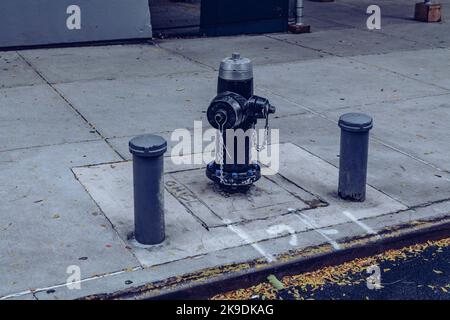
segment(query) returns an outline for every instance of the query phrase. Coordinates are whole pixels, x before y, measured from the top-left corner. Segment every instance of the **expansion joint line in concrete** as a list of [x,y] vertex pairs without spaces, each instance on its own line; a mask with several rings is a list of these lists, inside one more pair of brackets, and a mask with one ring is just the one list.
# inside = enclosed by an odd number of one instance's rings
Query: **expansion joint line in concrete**
[[[59,284],[51,286],[38,288],[31,290],[27,290],[3,296],[0,297],[0,300],[6,300],[12,298],[23,296],[28,294],[32,294],[37,300],[36,294],[40,292],[66,287],[68,286],[68,283],[62,283],[64,284]],[[82,284],[82,283],[107,277],[120,275],[131,271],[127,269],[128,270],[122,270],[103,274],[83,279],[76,281],[70,282],[70,285]],[[130,270],[133,271],[141,270],[144,268],[141,266],[135,267]]]
[[[66,284],[60,284],[51,286],[48,287],[38,288],[34,290],[28,290],[20,292],[7,295],[0,297],[0,300],[5,300],[11,298],[23,296],[29,294],[35,295],[37,293],[53,289],[61,288],[68,285]],[[393,213],[388,213],[375,217],[378,218],[387,215],[391,215],[401,213],[409,210],[413,210],[419,208],[425,208],[432,205],[445,202],[450,201],[450,198],[431,202],[425,204],[419,205],[406,209],[399,210]],[[80,280],[80,284],[81,283],[94,280],[111,276],[119,275],[130,271],[128,270],[121,270],[118,271],[96,276],[87,278]],[[269,239],[261,241],[257,243],[246,237],[247,243],[243,246],[253,243],[257,245],[261,248],[260,244],[265,242],[269,240]],[[145,267],[139,266],[132,269],[132,271],[136,271],[145,269]],[[332,226],[335,227],[349,223],[349,220]],[[311,229],[304,231],[295,233],[296,235],[301,234],[305,232],[316,231]],[[267,254],[271,259],[278,260],[272,255],[266,253],[263,248],[263,252]],[[359,219],[360,222],[366,220],[375,218],[373,217],[368,217],[363,219]],[[287,235],[281,235],[271,239],[277,239],[285,237]],[[437,220],[422,220],[425,222],[434,222]],[[320,229],[330,228],[331,226],[324,226]],[[368,232],[368,236],[372,237],[375,235]],[[309,223],[310,223],[311,219],[303,219]],[[381,230],[379,234],[384,234]],[[381,240],[385,239],[387,238],[382,237]],[[230,222],[225,220],[224,222]],[[261,254],[259,250],[257,251]],[[375,237],[378,239],[378,236]],[[340,246],[339,244],[336,245]],[[203,256],[204,254],[200,255]]]
[[24,147],[20,147],[8,149],[0,150],[0,153],[5,152],[10,152],[23,150],[34,149],[51,147],[58,146],[62,146],[72,144],[79,144],[93,142],[98,141],[102,141],[102,139],[100,138],[96,138],[92,139],[80,140],[77,141],[69,142],[55,143],[51,144],[35,145]]
[[[312,196],[316,199],[320,201],[322,207],[323,206],[324,207],[329,205],[330,204],[326,201],[320,196],[306,189],[300,185],[280,174],[281,179],[291,184],[297,188],[302,190],[304,192]],[[287,192],[296,198],[300,199],[300,200],[305,203],[310,207],[301,210],[301,211],[315,209],[315,207],[310,205],[307,200],[303,199],[299,196],[292,192],[286,189],[285,189]],[[268,180],[276,184],[277,185],[279,185],[274,179],[269,176],[265,176]],[[300,146],[296,146],[298,147],[304,150],[305,149],[301,148]],[[305,150],[305,151],[310,152],[306,150]]]
[[[72,167],[71,171],[75,179],[82,187],[92,200],[99,211],[102,215],[109,223],[112,229],[117,235],[120,240],[124,246],[125,247],[129,246],[128,245],[126,241],[126,239],[122,239],[119,232],[114,225],[110,218],[107,216],[98,203],[84,185],[79,180]],[[136,261],[139,262],[138,258],[134,252],[130,250],[128,250]],[[143,267],[142,264],[141,267]]]
[[[321,53],[327,54],[334,57],[339,58],[350,60],[356,62],[370,66],[378,69],[383,70],[396,75],[402,77],[425,84],[441,89],[441,90],[450,91],[450,88],[445,87],[437,85],[433,83],[421,80],[390,69],[382,67],[378,65],[373,65],[369,63],[366,63],[354,58],[354,57],[359,55],[351,56],[339,55],[335,53],[323,49],[319,49],[305,45],[303,45],[296,43],[289,42],[288,40],[282,39],[268,35],[265,36],[268,38],[285,43],[303,48],[312,50]],[[433,50],[431,49],[419,49],[417,50],[402,50],[402,52],[411,52],[423,50]],[[411,40],[402,38],[397,36],[396,38],[411,42],[417,42]],[[388,37],[392,37],[384,33],[379,33],[383,36]],[[365,32],[369,32],[371,31],[365,30],[355,29]],[[436,49],[448,49],[443,47],[439,47]],[[286,63],[285,61],[280,63]]]
[[[305,45],[302,45],[297,43],[293,43],[288,41],[284,39],[280,39],[276,37],[269,35],[264,35],[267,37],[274,40],[285,43],[291,45],[315,51],[319,53],[327,54],[331,56],[340,58],[344,58],[344,56],[338,55],[330,51],[319,49]],[[280,62],[280,64],[284,64],[287,62]]]
[[[371,139],[392,150],[400,153],[418,162],[431,167],[436,170],[447,174],[450,172],[437,166],[431,163],[402,150],[385,142],[376,136],[372,134]],[[269,94],[275,95],[285,101],[303,108],[311,113],[337,125],[337,121],[329,118],[323,113],[314,110],[306,106],[302,105],[271,90],[264,87],[259,87],[257,88]],[[385,194],[383,191],[378,189],[375,186],[374,188],[381,192]],[[450,178],[442,177],[446,180],[450,181]],[[446,94],[441,94],[437,96],[448,95]],[[330,163],[326,160],[322,159],[328,163]],[[396,200],[400,202],[397,198]]]
[[52,85],[48,79],[29,62],[21,53],[16,51],[18,55],[42,80],[70,107],[84,122],[88,124],[95,133],[113,150],[113,152],[123,160],[125,160],[125,158],[108,142],[107,138],[103,136],[93,124],[89,122],[89,120],[70,102],[56,87]]
[[[395,75],[398,76],[424,84],[443,90],[447,92],[447,94],[450,93],[450,88],[441,86],[434,83],[415,78],[399,72],[390,69],[379,65],[376,65],[361,61],[353,57],[345,57],[346,59],[359,63],[375,68],[381,70],[386,71]],[[427,50],[434,50],[432,49],[424,49]]]
[[157,43],[153,44],[158,48],[165,51],[178,56],[186,60],[199,65],[206,67],[212,71],[218,71],[214,67],[196,60],[182,54],[182,53],[175,51],[177,50],[173,50],[166,48],[162,47]]

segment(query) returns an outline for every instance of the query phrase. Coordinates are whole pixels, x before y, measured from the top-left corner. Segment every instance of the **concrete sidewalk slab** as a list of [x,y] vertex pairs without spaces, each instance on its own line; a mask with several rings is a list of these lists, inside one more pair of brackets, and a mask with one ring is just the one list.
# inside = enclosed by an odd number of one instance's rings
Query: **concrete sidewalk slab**
[[299,36],[295,34],[276,34],[271,37],[293,44],[321,51],[327,53],[340,56],[348,56],[374,54],[387,53],[395,51],[416,50],[426,46],[412,41],[400,39],[386,35],[377,31],[373,31],[354,29],[342,29],[340,30],[329,30],[321,32],[315,32]]
[[289,119],[283,118],[273,119],[271,122],[271,128],[280,128],[280,140],[282,143],[287,142],[293,143],[307,150],[311,153],[318,156],[328,162],[334,165],[338,164],[339,156],[340,133],[336,122],[326,118],[326,117],[311,113],[299,115],[289,117]]
[[[372,235],[379,239],[385,237],[383,230],[414,222],[441,219],[448,216],[449,204],[444,202],[411,210],[387,198],[381,193],[369,191],[369,202],[374,210],[362,210],[360,203],[344,203],[346,213],[334,207],[341,200],[333,200],[333,196],[324,189],[320,191],[331,201],[329,206],[310,210],[298,214],[294,213],[262,220],[255,220],[233,226],[241,235],[245,234],[257,243],[259,251],[250,243],[246,243],[236,239],[230,228],[220,227],[208,232],[226,232],[217,237],[211,238],[197,222],[184,220],[191,215],[185,211],[181,214],[175,199],[169,195],[168,214],[175,214],[179,217],[173,221],[174,215],[168,223],[172,229],[178,218],[178,228],[186,227],[185,233],[192,232],[191,225],[196,234],[204,234],[202,245],[206,248],[219,250],[212,251],[162,264],[157,264],[163,257],[162,246],[172,246],[177,242],[176,248],[183,244],[177,234],[169,243],[145,249],[141,248],[134,249],[142,261],[146,261],[150,264],[155,263],[151,268],[128,270],[108,276],[96,278],[83,282],[81,291],[69,290],[64,286],[36,293],[38,299],[63,299],[81,297],[91,294],[108,293],[123,289],[123,294],[131,290],[138,294],[137,286],[142,285],[153,294],[163,288],[190,281],[198,281],[226,273],[235,271],[229,263],[230,259],[237,264],[247,262],[242,268],[251,268],[254,259],[290,259],[282,255],[288,250],[304,250],[308,247],[326,245],[332,252],[348,246],[347,241],[359,236]],[[97,183],[97,188],[90,188],[95,198],[99,191],[106,193],[120,186],[126,186],[123,181],[111,189],[111,176],[124,176],[113,172],[119,167],[130,169],[131,162],[119,162],[114,169],[109,165],[103,165],[77,168],[88,175],[91,179],[81,178],[82,183],[94,187]],[[318,162],[304,161],[303,156],[312,157],[292,145],[286,143],[284,151],[292,154],[294,148],[306,166],[316,166]],[[101,202],[119,215],[124,217],[123,211],[129,211],[129,205],[124,206],[125,202],[131,203],[131,197],[121,204],[110,206],[111,201]],[[276,236],[266,231],[282,224],[291,226],[294,233],[281,233]],[[328,177],[337,175],[328,173],[333,167],[325,164],[317,168],[318,172]],[[231,248],[221,249],[218,241],[225,238]],[[105,182],[106,191],[99,188],[99,182],[109,174]],[[388,207],[382,208],[390,201],[392,205],[390,214],[383,213]],[[297,170],[294,174],[305,177],[302,173],[310,173],[310,170]],[[193,248],[183,248],[185,253]],[[177,256],[179,252],[175,251],[171,254]],[[371,202],[381,196],[379,201]],[[210,240],[215,242],[212,248]],[[180,233],[181,239],[186,235]],[[324,184],[332,181],[327,179]],[[374,205],[377,202],[383,206]]]
[[[368,179],[368,184],[397,200],[409,206],[418,205],[427,202],[439,201],[448,198],[450,193],[449,174],[438,170],[427,164],[410,156],[406,153],[399,152],[382,144],[383,138],[376,136],[382,142],[371,139],[369,148]],[[327,118],[316,115],[309,114],[290,117],[290,122],[283,118],[273,120],[272,128],[280,128],[280,140],[284,142],[290,142],[294,143],[338,168],[339,162],[340,129],[337,124],[338,116],[346,112],[358,111],[358,108],[350,108],[334,113],[333,117]],[[373,133],[377,130],[383,131],[380,124],[375,119]],[[386,121],[396,119],[392,117],[385,116]],[[364,111],[372,114],[371,108]],[[401,135],[402,127],[396,132]],[[372,134],[372,138],[376,135]]]
[[362,106],[349,109],[344,109],[339,112],[331,112],[330,117],[336,122],[341,114],[347,112],[361,112],[370,114],[374,120],[374,127],[372,134],[385,143],[397,149],[445,171],[450,173],[450,165],[448,159],[450,159],[450,145],[442,142],[446,141],[450,141],[450,131],[445,129],[450,122],[450,94],[440,96],[420,98],[404,101],[384,103],[368,106]]
[[0,225],[2,253],[0,259],[2,270],[0,274],[0,296],[65,283],[69,276],[66,269],[72,265],[80,266],[82,278],[88,278],[98,274],[103,274],[135,266],[139,264],[128,250],[94,202],[75,178],[70,170],[71,166],[84,165],[94,162],[116,161],[120,159],[102,140],[93,142],[75,143],[55,146],[5,152],[0,152],[0,198],[0,210],[2,217]]
[[238,37],[223,37],[200,39],[173,40],[159,41],[159,45],[168,50],[182,55],[190,59],[201,63],[218,70],[221,59],[231,56],[231,53],[238,52],[243,56],[250,57],[255,65],[263,65],[284,62],[304,60],[318,59],[327,55],[310,49],[291,45],[266,36],[240,36]]
[[[276,95],[268,93],[266,91],[255,88],[255,94],[268,98],[270,103],[276,107],[276,113],[270,117],[270,122],[274,121],[279,118],[302,114],[307,114],[309,111],[302,106],[288,102]],[[109,138],[108,141],[123,158],[127,160],[131,160],[132,156],[129,151],[128,144],[133,135],[129,136],[124,137]],[[156,134],[162,136],[168,143],[168,149],[164,156],[170,156],[173,147],[179,143],[179,137],[172,141],[172,131],[160,132],[144,131],[143,132]],[[193,130],[194,123],[192,122],[186,121],[183,127],[191,133],[191,139],[194,139],[193,134],[194,128]],[[202,121],[203,131],[211,128],[210,124],[202,117]],[[208,101],[212,100],[215,94],[215,91],[213,91]],[[263,128],[263,124],[261,122],[257,125],[257,129]],[[205,147],[211,142],[207,141],[203,141],[203,147]],[[194,153],[194,150],[183,150],[184,152],[188,151],[188,153]],[[183,102],[187,105],[191,103],[190,101]],[[199,101],[199,103],[204,104],[204,102]],[[149,110],[148,115],[152,114]]]
[[[325,27],[351,25],[353,30],[318,32],[296,37],[279,35],[171,41],[169,49],[141,45],[35,50],[6,53],[19,67],[0,73],[0,79],[9,87],[2,90],[0,118],[6,119],[1,136],[8,151],[0,152],[0,210],[2,214],[0,246],[5,254],[1,255],[0,299],[11,294],[40,299],[71,298],[120,290],[142,290],[132,287],[143,285],[157,292],[179,284],[188,285],[241,270],[255,270],[263,266],[309,255],[317,244],[324,253],[353,246],[354,238],[383,239],[400,235],[398,230],[420,228],[431,223],[436,226],[448,223],[449,216],[450,173],[446,172],[449,153],[446,147],[448,108],[447,49],[415,50],[424,46],[443,47],[448,36],[448,23],[426,24],[400,20],[382,13],[382,33],[388,41],[384,43],[378,33],[363,31],[367,17],[364,4],[350,9],[346,3],[333,15],[333,4],[305,2],[305,6],[314,7],[322,16],[313,17]],[[127,238],[133,226],[131,179],[131,163],[122,161],[129,158],[128,141],[134,134],[161,132],[167,139],[174,128],[187,128],[192,132],[193,120],[203,120],[204,128],[208,127],[204,112],[216,91],[217,68],[221,59],[231,53],[234,46],[256,61],[255,74],[256,93],[269,98],[278,110],[269,123],[272,128],[279,128],[281,142],[290,142],[283,153],[288,160],[280,175],[258,181],[262,193],[245,198],[223,200],[216,194],[205,200],[211,191],[202,165],[173,165],[168,151],[165,158],[168,177],[183,186],[169,184],[166,198],[168,211],[168,241],[160,246],[141,248]],[[341,113],[360,110],[375,116],[375,126],[371,135],[368,176],[368,200],[364,204],[342,202],[335,196],[339,158],[339,129],[335,121]],[[68,265],[80,265],[83,280],[81,290],[69,290],[66,285]],[[301,41],[307,37],[317,40],[317,49],[306,50],[287,41]],[[23,53],[39,73],[58,84],[48,85],[22,60],[16,60]],[[347,57],[320,57],[320,48],[328,48]],[[382,55],[358,55],[372,52],[362,39],[376,45],[373,52],[390,52]],[[78,182],[71,170],[90,173]],[[108,144],[92,132],[92,125],[107,139]],[[336,39],[348,39],[354,46],[341,45]],[[189,194],[199,201],[178,201]],[[403,45],[410,42],[418,44],[405,51]],[[274,203],[264,202],[257,197],[264,195]],[[82,188],[98,185],[100,180],[105,188]],[[195,62],[196,56],[209,66]],[[294,179],[286,184],[285,174]],[[184,48],[176,52],[177,43]]]
[[191,62],[177,55],[170,54],[166,51],[155,46],[142,44],[143,45],[123,45],[88,47],[76,47],[53,49],[27,50],[21,51],[21,55],[39,72],[51,83],[61,83],[85,80],[127,78],[152,76],[190,72],[200,72],[208,69]]
[[[272,93],[277,94],[293,102],[307,106],[317,111],[335,110],[340,108],[357,105],[368,104],[384,101],[392,101],[410,98],[447,93],[445,90],[410,79],[386,70],[342,58],[322,59],[319,64],[315,61],[311,61],[265,66],[258,66],[255,70],[255,76],[258,86]],[[408,56],[415,52],[408,52]],[[274,74],[281,75],[273,77]]]
[[[152,78],[139,78],[131,79],[90,81],[85,83],[71,83],[56,85],[57,90],[80,112],[101,132],[103,136],[110,138],[119,137],[130,137],[138,134],[147,133],[167,132],[183,128],[192,129],[195,121],[203,121],[204,128],[209,128],[205,113],[210,102],[216,94],[217,90],[216,86],[217,74],[212,73],[200,73],[164,76]],[[263,95],[269,99],[277,108],[276,116],[305,113],[306,110],[294,104],[290,104],[283,101],[276,95],[267,95],[263,91],[255,90],[255,94]],[[119,140],[121,154],[128,158],[127,146],[123,139]]]
[[17,294],[19,295],[9,297],[6,299],[4,300],[17,300],[24,301],[22,300],[29,301],[38,300],[35,296],[35,295],[31,293],[26,293],[28,294]]
[[429,45],[429,48],[446,48],[450,47],[450,34],[448,31],[450,27],[448,23],[416,23],[412,24],[401,24],[391,25],[383,27],[380,31],[388,35],[397,37],[403,39],[411,40],[423,43]]
[[195,256],[222,249],[231,244],[243,245],[242,239],[226,229],[221,229],[212,240],[210,234],[194,216],[177,200],[169,192],[165,191],[165,199],[166,239],[163,244],[152,246],[141,246],[133,240],[128,240],[134,228],[132,177],[132,162],[116,163],[116,164],[73,169],[77,177],[100,206],[103,212],[108,212],[108,217],[123,240],[127,242],[143,265],[151,266]]
[[[349,212],[356,220],[406,209],[406,207],[369,186],[365,203],[346,202],[337,198],[333,191],[337,183],[337,172],[336,168],[292,144],[284,144],[280,146],[281,154],[280,175],[286,179],[283,183],[271,181],[270,176],[260,181],[246,194],[231,194],[220,192],[214,188],[204,174],[204,169],[172,172],[168,169],[165,179],[166,194],[165,199],[167,226],[167,240],[160,245],[144,246],[137,244],[129,235],[133,231],[132,162],[127,162],[75,168],[73,170],[77,177],[110,220],[121,237],[131,248],[142,264],[149,267],[184,259],[201,256],[216,251],[222,251],[227,263],[236,263],[236,257],[227,255],[223,250],[249,244],[264,258],[271,262],[276,260],[271,252],[266,251],[258,242],[277,237],[279,232],[274,229],[286,226],[293,232],[300,232],[308,229],[325,228],[348,221],[349,217],[342,213]],[[202,216],[201,205],[224,226],[208,227],[197,218]],[[313,194],[324,201],[323,205],[330,204],[325,208],[312,206],[311,208],[299,197],[307,192],[311,200]],[[171,184],[174,178],[181,181],[179,185],[188,191],[182,191]],[[290,183],[289,191],[284,187],[284,183]],[[283,251],[287,253],[290,249],[288,245]],[[179,269],[179,276],[186,271]],[[195,201],[198,205],[189,205]],[[266,209],[263,213],[260,208]],[[271,206],[275,209],[272,213]]]
[[[408,77],[422,81],[425,83],[441,87],[450,90],[450,49],[442,49],[436,48],[434,49],[422,50],[414,54],[412,53],[405,54],[401,52],[393,52],[385,55],[365,57],[354,57],[355,60],[374,66],[390,70]],[[450,24],[447,29],[450,30]]]
[[25,86],[37,84],[44,84],[44,82],[24,60],[15,52],[0,52],[0,89],[13,87],[20,86]]
[[160,132],[171,131],[178,128],[189,128],[193,126],[193,121],[203,119],[207,108],[216,89],[215,75],[211,73],[205,74],[189,74],[169,75],[153,78],[141,78],[114,80],[109,81],[103,80],[75,83],[60,84],[55,86],[74,106],[80,112],[107,138],[129,136],[151,132]]
[[435,169],[428,165],[394,149],[387,147],[381,143],[377,143],[372,140],[369,166],[368,183],[396,199],[409,206],[417,206],[426,203],[431,203],[449,199],[450,191],[450,175],[441,171]]
[[[317,196],[329,203],[329,207],[310,210],[306,214],[314,214],[315,210],[324,210],[341,213],[345,211],[351,211],[359,219],[367,218],[369,216],[373,216],[405,209],[405,206],[382,193],[370,186],[367,186],[366,195],[366,200],[362,203],[351,202],[342,200],[337,196],[338,174],[338,169],[330,164],[322,160],[317,161],[318,157],[291,143],[287,143],[280,146],[280,164],[279,173],[297,185]],[[317,224],[329,222],[333,215],[322,215]]]
[[11,149],[66,143],[98,139],[98,137],[89,125],[55,92],[50,87],[43,85],[37,85],[33,86],[19,87],[0,90],[0,117],[2,121],[0,128],[0,151]]
[[[210,228],[219,225],[225,225],[224,220],[234,224],[259,219],[266,219],[270,217],[284,215],[290,212],[288,208],[301,211],[311,207],[306,202],[320,202],[320,199],[304,191],[288,181],[284,180],[280,177],[273,179],[270,176],[261,178],[256,186],[244,194],[231,194],[222,191],[210,181],[205,181],[205,168],[200,168],[202,169],[171,173],[167,178],[166,187],[182,204],[188,208]],[[209,216],[220,217],[219,222],[211,221]],[[184,189],[189,190],[180,197],[180,190]],[[206,212],[202,214],[196,214],[197,211]],[[207,214],[206,219],[202,218]]]
[[[97,298],[104,298],[133,299],[153,296],[163,293],[167,290],[175,290],[181,286],[191,286],[208,281],[214,280],[214,278],[231,276],[236,272],[246,271],[250,272],[268,265],[259,259],[260,254],[248,245],[211,253],[192,259],[186,259],[138,271],[121,273],[113,276],[93,279],[83,283],[81,290],[69,290],[64,286],[48,292],[38,292],[34,294],[40,299],[72,299],[92,295]],[[343,248],[351,248],[355,245],[372,244],[374,240],[385,239],[402,233],[397,230],[402,225],[408,225],[406,232],[416,226],[426,225],[428,221],[439,220],[444,221],[449,219],[450,201],[415,209],[364,219],[357,222],[352,221],[333,226],[333,229],[325,229],[334,232],[329,237]],[[303,257],[307,259],[319,254],[331,253],[335,251],[317,230],[305,230],[296,234],[287,234],[265,241],[261,243],[268,252],[282,252],[287,244],[297,242],[290,246],[293,253],[287,256],[281,256],[280,260],[286,262],[296,258]],[[225,256],[234,256],[237,262],[242,264],[219,266],[225,263]],[[181,268],[186,272],[182,277],[176,276],[177,272]],[[368,228],[379,234],[371,234],[361,226]],[[362,238],[355,240],[355,236],[363,234]],[[194,271],[206,266],[208,267],[198,272]],[[319,249],[314,246],[320,243]],[[245,263],[251,260],[251,264]]]

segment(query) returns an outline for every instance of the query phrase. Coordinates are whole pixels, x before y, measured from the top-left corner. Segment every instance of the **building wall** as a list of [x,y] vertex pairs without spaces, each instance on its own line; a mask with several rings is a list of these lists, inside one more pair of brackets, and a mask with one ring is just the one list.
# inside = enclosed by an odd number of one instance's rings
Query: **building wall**
[[0,47],[58,44],[81,42],[147,38],[152,37],[152,32],[148,0],[0,0]]

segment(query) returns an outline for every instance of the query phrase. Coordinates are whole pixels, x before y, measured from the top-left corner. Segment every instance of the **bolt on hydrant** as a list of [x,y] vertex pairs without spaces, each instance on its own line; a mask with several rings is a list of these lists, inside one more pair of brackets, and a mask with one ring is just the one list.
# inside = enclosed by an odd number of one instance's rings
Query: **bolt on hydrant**
[[[208,122],[215,128],[219,130],[218,137],[219,142],[216,148],[216,159],[207,165],[206,172],[207,177],[228,191],[245,191],[261,177],[261,169],[257,161],[252,161],[252,147],[259,151],[266,146],[269,127],[269,114],[275,113],[275,107],[271,105],[267,99],[253,95],[253,72],[252,63],[249,59],[241,57],[239,53],[234,53],[232,57],[224,59],[221,63],[219,71],[217,96],[213,99],[208,108],[207,113]],[[265,119],[265,129],[263,146],[257,146],[255,127],[258,119]]]

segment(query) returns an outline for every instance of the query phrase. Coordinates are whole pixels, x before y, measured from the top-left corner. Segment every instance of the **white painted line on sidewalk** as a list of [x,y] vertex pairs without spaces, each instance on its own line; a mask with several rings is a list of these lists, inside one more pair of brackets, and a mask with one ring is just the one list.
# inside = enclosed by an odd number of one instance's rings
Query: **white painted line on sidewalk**
[[378,234],[377,232],[367,225],[360,221],[353,215],[350,212],[346,211],[341,212],[347,217],[350,219],[364,230],[369,234],[376,235],[377,238],[381,238]]
[[335,241],[326,235],[309,217],[300,212],[299,211],[296,215],[296,216],[301,222],[312,229],[318,233],[325,239],[330,243],[335,250],[340,250],[341,246]]
[[254,241],[251,238],[247,233],[237,227],[232,225],[230,220],[224,218],[223,222],[227,225],[228,229],[229,229],[236,234],[248,244],[250,245],[258,252],[263,256],[264,256],[269,263],[276,261],[276,258],[272,255],[271,254],[266,252],[263,248]]
[[297,240],[297,235],[295,234],[295,230],[291,227],[287,225],[283,224],[278,224],[270,227],[265,231],[271,235],[279,235],[283,233],[288,232],[291,236],[289,243],[292,246],[297,246],[298,241]]
[[134,267],[129,270],[122,270],[101,275],[99,275],[71,282],[52,286],[46,287],[37,288],[32,290],[27,290],[3,296],[0,296],[0,300],[6,300],[12,298],[20,297],[28,294],[32,294],[39,293],[45,291],[66,287],[69,285],[82,284],[82,283],[103,278],[122,274],[143,269],[143,267],[139,266],[138,267]]

